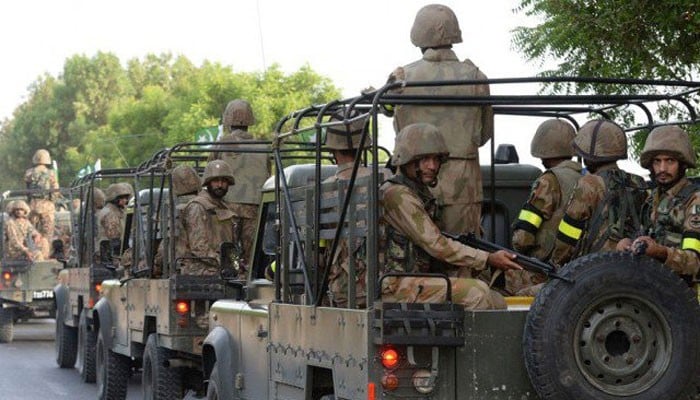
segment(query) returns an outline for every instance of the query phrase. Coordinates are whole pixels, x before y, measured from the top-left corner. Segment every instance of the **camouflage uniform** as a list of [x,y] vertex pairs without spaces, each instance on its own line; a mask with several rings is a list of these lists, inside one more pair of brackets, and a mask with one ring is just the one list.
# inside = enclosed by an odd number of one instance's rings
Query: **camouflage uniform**
[[673,187],[664,191],[657,187],[652,192],[647,202],[646,209],[650,210],[650,214],[645,215],[648,219],[644,225],[649,227],[652,235],[659,244],[667,247],[667,258],[664,264],[678,274],[696,277],[700,269],[700,187],[694,185],[686,178],[681,178]]
[[[419,122],[432,124],[440,130],[450,150],[449,160],[441,168],[437,186],[431,190],[437,199],[440,208],[438,224],[442,230],[454,233],[480,232],[481,204],[483,197],[481,168],[479,161],[478,148],[487,142],[493,135],[493,111],[491,107],[418,106],[397,106],[394,115],[394,126],[396,132],[413,123]],[[436,48],[462,42],[461,32],[453,12],[449,8],[439,5],[428,5],[418,12],[411,34],[413,44],[425,50],[422,59],[395,70],[390,76],[389,81],[482,80],[488,79],[469,59],[461,62],[451,48]],[[468,96],[489,95],[489,85],[483,84],[445,87],[407,87],[397,91],[404,94],[419,95],[459,95]]]
[[25,173],[24,180],[28,189],[38,191],[30,195],[30,204],[31,212],[29,219],[33,222],[40,233],[49,240],[53,239],[55,224],[55,216],[56,208],[54,203],[61,195],[57,192],[40,193],[41,190],[54,190],[59,188],[57,178],[54,170],[47,167],[51,164],[50,156],[47,150],[39,149],[35,154],[33,158],[34,167],[27,169]]
[[125,226],[126,215],[125,210],[110,202],[105,205],[97,214],[98,228],[98,235],[97,248],[99,248],[99,241],[108,240],[121,239]]
[[[558,226],[564,214],[564,208],[582,171],[580,164],[569,159],[574,155],[571,143],[575,136],[575,130],[569,123],[555,119],[549,119],[539,126],[531,143],[531,155],[544,160],[563,160],[541,174],[533,184],[529,197],[520,212],[513,226],[512,244],[514,249],[528,256],[547,261],[553,251]],[[507,270],[506,275],[506,292],[518,295],[535,295],[541,283],[546,280],[546,276],[523,270]]]
[[18,208],[23,209],[26,215],[30,210],[28,206],[25,202],[21,201],[11,201],[7,207],[9,216],[5,224],[5,253],[4,258],[11,260],[30,260],[27,253],[31,254],[32,259],[36,260],[41,258],[40,249],[36,249],[36,241],[40,235],[35,229],[30,221],[25,217],[18,218],[14,215],[13,211]]
[[[431,272],[436,269],[432,264],[433,259],[449,264],[450,268],[464,270],[459,276],[471,275],[472,271],[485,270],[489,253],[461,244],[444,236],[434,221],[435,201],[427,186],[409,179],[400,172],[380,186],[379,196],[382,209],[381,222],[385,231],[386,243],[380,247],[386,249],[379,264],[384,266],[383,273],[394,272]],[[399,167],[426,155],[432,154],[447,156],[447,148],[436,128],[428,124],[413,124],[403,129],[397,138],[393,161]],[[384,278],[381,297],[387,301],[430,302],[445,302],[446,287],[444,279],[427,277]],[[449,278],[452,289],[452,301],[471,309],[482,309],[505,308],[505,301],[499,294],[489,289],[487,284],[479,280],[464,278]]]
[[215,199],[206,191],[201,191],[194,199],[190,200],[180,214],[180,221],[182,221],[182,231],[186,235],[179,235],[187,239],[183,241],[184,247],[180,247],[178,238],[178,247],[186,259],[181,260],[180,272],[184,274],[197,275],[218,275],[220,262],[219,246],[224,242],[236,242],[235,234],[238,230],[239,219],[232,210],[230,205],[224,200]]
[[642,178],[619,169],[615,161],[627,158],[627,147],[626,136],[621,128],[609,121],[601,120],[592,120],[582,126],[574,142],[574,150],[588,161],[598,162],[598,166],[594,174],[586,174],[579,179],[566,206],[565,213],[559,225],[555,247],[550,260],[553,265],[560,266],[573,259],[592,252],[615,250],[618,241],[635,233],[641,228],[639,219],[642,205],[646,196],[646,184]]

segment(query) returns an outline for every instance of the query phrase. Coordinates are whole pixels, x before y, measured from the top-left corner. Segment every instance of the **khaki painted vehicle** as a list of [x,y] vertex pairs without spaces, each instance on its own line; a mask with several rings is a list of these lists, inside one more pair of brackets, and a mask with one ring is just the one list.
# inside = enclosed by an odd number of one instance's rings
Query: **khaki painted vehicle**
[[[265,188],[252,265],[241,297],[215,301],[210,310],[210,331],[203,343],[202,356],[208,399],[585,399],[697,399],[700,385],[700,342],[694,337],[700,326],[700,309],[695,293],[674,273],[648,257],[622,253],[589,254],[562,267],[534,299],[508,298],[509,309],[494,311],[467,311],[450,302],[449,290],[444,303],[426,304],[384,302],[379,295],[369,295],[366,309],[355,308],[353,285],[348,288],[349,308],[326,306],[327,276],[322,265],[323,253],[331,259],[340,238],[358,244],[367,267],[367,294],[378,293],[382,277],[378,260],[380,211],[377,204],[380,167],[370,162],[371,176],[351,179],[346,185],[321,183],[329,168],[318,163],[312,169],[284,170],[276,156],[277,171],[282,171]],[[421,83],[396,82],[366,96],[299,111],[287,119],[296,121],[288,131],[278,134],[274,149],[283,151],[286,140],[304,132],[298,121],[306,116],[317,117],[317,145],[320,150],[324,114],[343,104],[370,113],[372,124],[365,138],[371,145],[368,156],[355,160],[355,168],[366,160],[377,160],[377,109],[404,104],[493,105],[498,119],[516,116],[566,118],[576,125],[592,114],[606,117],[631,104],[643,111],[649,120],[636,128],[647,129],[654,125],[652,106],[667,101],[691,114],[687,123],[697,122],[692,100],[697,97],[697,83],[580,79],[599,85],[652,85],[654,93],[629,95],[553,96],[528,95],[476,97],[392,95],[389,90]],[[493,165],[485,168],[485,238],[508,247],[511,222],[522,205],[538,172],[535,167],[517,164]],[[489,80],[492,85],[508,83],[538,83],[547,79]],[[350,263],[350,282],[355,281],[355,267]],[[467,82],[437,82],[441,85],[474,84]],[[567,78],[550,78],[549,82],[572,82]]]
[[95,350],[97,335],[94,314],[94,307],[100,296],[102,281],[119,276],[116,261],[108,257],[101,257],[99,245],[96,241],[98,233],[96,213],[105,203],[104,192],[100,192],[113,182],[132,181],[135,170],[130,168],[122,169],[105,169],[88,174],[73,181],[70,190],[74,199],[80,199],[80,207],[73,210],[72,217],[73,233],[69,256],[66,258],[65,266],[59,275],[59,281],[53,289],[56,316],[55,351],[56,362],[60,368],[72,368],[76,365],[82,381],[90,383],[95,382]]
[[[0,253],[3,257],[0,261],[0,343],[12,342],[14,337],[14,324],[31,318],[53,318],[55,314],[53,302],[54,297],[52,289],[57,281],[58,274],[64,265],[58,260],[63,259],[63,242],[59,239],[51,242],[50,259],[35,261],[10,259],[6,255],[5,249],[7,245],[6,222],[9,217],[7,212],[4,212],[11,201],[18,200],[26,201],[36,191],[28,190],[4,191],[0,205],[4,213],[0,222],[0,232],[2,236],[0,243]],[[65,234],[70,236],[70,212],[62,208],[57,211],[55,215],[57,235]],[[29,248],[33,251],[38,249],[38,244],[32,243],[30,238]]]
[[[235,249],[240,247],[238,243],[221,243],[221,275],[209,276],[183,274],[180,268],[184,259],[176,258],[176,235],[181,234],[176,227],[178,201],[173,192],[172,171],[178,165],[191,165],[200,175],[204,169],[213,143],[182,143],[157,154],[137,168],[135,181],[137,195],[127,220],[123,243],[129,243],[121,263],[126,259],[131,261],[123,267],[126,273],[122,278],[102,281],[102,296],[93,310],[94,324],[97,331],[96,360],[98,395],[100,399],[122,399],[126,396],[128,379],[133,370],[142,370],[143,399],[174,399],[184,397],[187,392],[203,394],[205,386],[201,369],[202,342],[208,331],[208,314],[211,304],[220,298],[239,297],[242,285],[226,285],[223,276],[237,276],[241,267]],[[269,158],[269,142],[251,141],[231,149],[218,149],[223,152],[262,154]],[[198,177],[195,191],[202,189]]]

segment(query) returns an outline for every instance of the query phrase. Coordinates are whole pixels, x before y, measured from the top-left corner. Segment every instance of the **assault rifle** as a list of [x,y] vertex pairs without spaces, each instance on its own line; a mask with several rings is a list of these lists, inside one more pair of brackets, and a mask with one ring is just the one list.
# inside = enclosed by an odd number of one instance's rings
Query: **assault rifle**
[[572,279],[559,275],[553,266],[533,257],[526,256],[515,251],[485,240],[476,237],[474,233],[463,234],[459,235],[443,232],[445,236],[471,247],[492,253],[500,250],[504,250],[514,254],[517,256],[513,261],[520,265],[526,270],[532,272],[544,274],[548,277],[562,280],[569,283],[573,283]]

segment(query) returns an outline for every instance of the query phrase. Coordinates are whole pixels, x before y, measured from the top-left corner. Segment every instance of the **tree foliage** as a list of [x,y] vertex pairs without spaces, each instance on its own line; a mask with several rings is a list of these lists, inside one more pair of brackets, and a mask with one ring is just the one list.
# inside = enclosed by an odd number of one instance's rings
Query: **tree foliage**
[[47,148],[58,163],[60,183],[67,186],[80,169],[100,159],[103,168],[135,166],[159,149],[184,141],[193,141],[195,132],[204,127],[216,126],[228,101],[238,97],[250,101],[256,115],[257,124],[249,129],[257,137],[271,137],[276,122],[291,111],[313,104],[322,103],[339,97],[340,93],[330,80],[317,74],[308,65],[286,75],[277,64],[262,72],[234,72],[230,67],[207,61],[197,67],[184,56],[174,57],[169,54],[156,55],[150,54],[141,59],[130,59],[124,67],[114,54],[100,52],[92,57],[76,55],[66,60],[60,76],[43,75],[30,85],[27,101],[15,109],[12,119],[4,120],[0,128],[0,167],[4,172],[0,178],[1,187],[19,188],[24,170],[31,166],[31,157],[36,149]]
[[[530,60],[543,63],[547,60],[556,62],[556,67],[542,72],[540,76],[606,77],[652,79],[691,80],[697,77],[700,69],[700,3],[695,0],[521,0],[516,11],[538,20],[540,24],[530,27],[518,27],[513,32],[513,44]],[[553,84],[545,86],[545,91],[556,93],[604,93],[614,90],[620,93],[628,91],[645,91],[646,87],[605,87],[589,84],[566,85]],[[672,119],[683,116],[684,110],[669,105],[660,110],[660,117]],[[635,136],[633,144],[634,152],[638,153],[647,133]]]

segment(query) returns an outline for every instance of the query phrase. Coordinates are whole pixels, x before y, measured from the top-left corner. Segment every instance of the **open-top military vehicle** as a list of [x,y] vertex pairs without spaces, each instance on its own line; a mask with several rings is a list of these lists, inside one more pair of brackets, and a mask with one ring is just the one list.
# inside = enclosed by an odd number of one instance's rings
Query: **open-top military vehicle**
[[[187,275],[182,268],[183,261],[198,261],[196,257],[183,258],[175,247],[178,236],[186,234],[178,228],[179,209],[186,204],[175,190],[173,169],[181,165],[190,165],[200,174],[206,170],[207,157],[214,148],[221,153],[252,154],[262,156],[267,164],[270,156],[269,142],[251,140],[234,145],[219,146],[215,143],[182,143],[158,153],[138,167],[135,176],[136,197],[127,218],[123,243],[127,244],[124,259],[130,260],[122,278],[102,281],[102,298],[97,302],[93,313],[94,325],[97,332],[96,361],[98,392],[100,398],[117,399],[125,397],[131,369],[142,369],[143,397],[149,399],[169,399],[182,397],[188,389],[202,394],[205,386],[201,369],[202,340],[208,331],[208,314],[211,304],[218,299],[240,297],[241,284],[226,285],[223,275],[235,280],[245,265],[240,243],[220,243],[221,275]],[[200,177],[196,177],[195,193],[201,189]]]
[[[54,318],[53,293],[52,289],[56,282],[58,273],[64,265],[58,259],[63,259],[64,244],[62,238],[71,236],[70,211],[62,208],[55,213],[56,238],[45,238],[44,249],[40,251],[41,244],[35,242],[31,236],[25,239],[30,252],[35,253],[33,260],[23,257],[15,257],[9,254],[8,247],[8,221],[10,212],[4,212],[0,221],[0,234],[3,238],[0,242],[0,253],[3,257],[0,261],[0,343],[12,342],[14,334],[14,324],[22,319],[37,318]],[[15,190],[4,192],[0,204],[3,211],[17,203],[20,199],[26,208],[28,202],[24,201],[36,194],[38,190]],[[41,256],[37,258],[36,253],[46,253]],[[28,208],[26,215],[29,216]]]
[[[396,105],[493,106],[497,116],[564,117],[578,128],[580,119],[591,115],[612,119],[630,107],[641,111],[647,121],[628,130],[645,129],[668,123],[654,120],[655,106],[668,103],[685,109],[688,124],[698,121],[691,103],[697,96],[697,83],[681,82],[549,78],[488,80],[489,84],[586,81],[593,85],[617,84],[635,90],[643,87],[646,94],[472,96],[392,94],[397,87],[471,85],[484,81],[436,82],[396,82],[364,96],[302,110],[291,115],[292,127],[282,134],[287,120],[280,122],[274,147],[277,172],[274,184],[266,185],[248,279],[242,290],[243,297],[216,301],[210,309],[210,331],[203,343],[203,365],[209,399],[572,399],[666,399],[697,398],[700,381],[700,343],[694,338],[700,324],[700,308],[694,293],[681,278],[648,257],[624,253],[592,254],[575,260],[558,271],[563,279],[551,279],[530,307],[514,306],[502,311],[466,311],[451,302],[449,292],[443,304],[388,303],[379,296],[382,278],[380,261],[380,211],[377,205],[380,173],[377,139],[379,109]],[[373,121],[361,139],[371,145],[368,156],[356,158],[351,179],[347,182],[321,183],[329,170],[320,163],[323,128],[332,124],[323,118],[341,105],[359,109]],[[531,166],[493,164],[485,170],[485,238],[508,247],[511,222],[527,196],[529,185],[536,176]],[[327,273],[322,260],[332,260],[340,240],[360,244],[367,271],[367,307],[359,310],[354,303],[354,285],[348,285],[348,308],[326,306]],[[298,122],[305,117],[316,118],[317,163],[312,170],[284,170],[279,158],[286,141],[305,131]],[[369,159],[370,176],[357,178],[358,166]],[[351,257],[349,271],[351,283],[357,274]]]
[[70,253],[65,262],[65,268],[59,273],[59,281],[53,290],[56,315],[56,328],[55,345],[56,361],[60,368],[73,368],[76,363],[83,382],[95,382],[95,348],[97,336],[93,308],[100,296],[102,280],[118,277],[117,263],[109,257],[101,257],[98,239],[98,230],[96,213],[104,206],[105,199],[99,188],[105,188],[111,183],[122,181],[128,182],[133,180],[134,169],[128,168],[106,169],[94,172],[77,179],[70,185],[73,198],[80,200],[80,207],[73,211],[73,233]]

